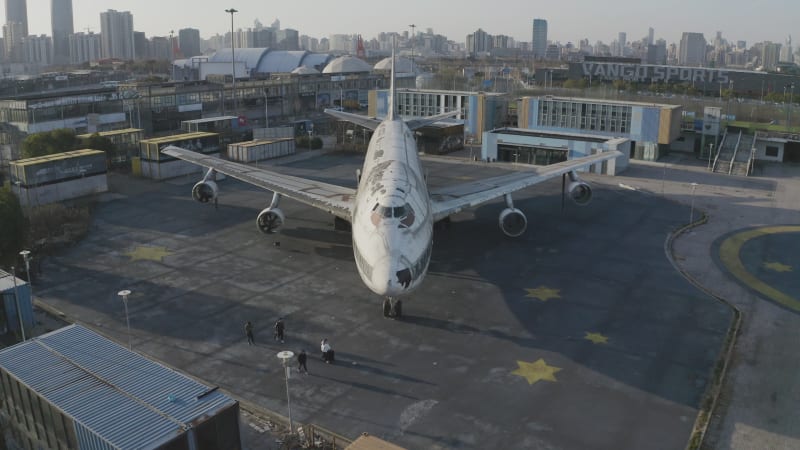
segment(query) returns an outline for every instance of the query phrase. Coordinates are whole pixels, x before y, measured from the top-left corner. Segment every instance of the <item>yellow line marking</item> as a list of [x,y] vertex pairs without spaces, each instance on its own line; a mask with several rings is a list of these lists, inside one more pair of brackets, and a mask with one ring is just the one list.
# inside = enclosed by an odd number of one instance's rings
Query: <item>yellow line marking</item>
[[784,306],[800,312],[800,301],[789,296],[757,278],[746,269],[740,258],[740,253],[743,246],[749,241],[756,238],[772,234],[800,232],[800,226],[775,226],[773,227],[766,227],[750,230],[735,234],[724,241],[720,247],[720,259],[727,269],[737,278],[751,288],[770,299],[775,301]]
[[764,268],[770,270],[781,273],[787,272],[791,272],[793,270],[792,266],[786,265],[779,262],[765,262],[763,265]]

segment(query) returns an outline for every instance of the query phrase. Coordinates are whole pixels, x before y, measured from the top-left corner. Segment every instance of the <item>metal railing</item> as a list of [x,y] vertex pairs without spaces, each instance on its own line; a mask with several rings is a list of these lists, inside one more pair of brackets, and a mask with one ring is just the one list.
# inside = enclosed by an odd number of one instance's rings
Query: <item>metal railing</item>
[[727,137],[727,129],[725,129],[723,136],[719,144],[714,160],[714,162],[711,168],[711,172],[715,172],[718,162],[719,157],[722,151],[723,146]]

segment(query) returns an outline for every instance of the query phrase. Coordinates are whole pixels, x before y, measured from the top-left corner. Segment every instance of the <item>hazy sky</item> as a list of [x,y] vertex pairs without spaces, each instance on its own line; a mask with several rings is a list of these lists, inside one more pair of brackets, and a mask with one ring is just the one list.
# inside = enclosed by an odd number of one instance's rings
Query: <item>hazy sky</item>
[[[198,28],[203,38],[230,30],[230,15],[223,11],[231,7],[239,10],[234,19],[236,28],[250,28],[256,18],[267,26],[278,17],[282,28],[293,28],[312,37],[325,37],[334,33],[359,34],[368,40],[382,31],[406,31],[409,24],[416,24],[419,31],[429,28],[457,42],[464,42],[466,35],[481,27],[490,34],[505,34],[521,41],[531,41],[531,22],[534,17],[548,20],[548,39],[576,43],[586,37],[592,44],[598,40],[610,43],[623,30],[629,42],[646,36],[648,27],[655,28],[655,38],[664,38],[669,43],[678,42],[682,31],[702,32],[710,42],[719,30],[727,40],[746,40],[748,45],[765,40],[783,43],[789,34],[800,42],[800,0],[661,0],[618,0],[608,1],[586,0],[558,1],[506,0],[462,0],[457,2],[440,0],[398,0],[394,1],[342,0],[295,1],[235,0],[227,3],[205,0],[73,0],[75,32],[90,27],[95,33],[100,33],[99,12],[111,9],[132,12],[135,30],[144,32],[149,36],[168,36],[170,31],[188,27]],[[27,0],[30,33],[51,35],[50,16],[50,0]],[[5,22],[4,8],[0,13]]]

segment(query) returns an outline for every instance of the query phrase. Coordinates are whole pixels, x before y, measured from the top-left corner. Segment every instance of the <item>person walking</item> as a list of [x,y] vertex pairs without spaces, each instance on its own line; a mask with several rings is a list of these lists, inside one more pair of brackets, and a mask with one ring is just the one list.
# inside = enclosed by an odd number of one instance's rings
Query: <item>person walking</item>
[[306,365],[307,363],[307,355],[304,349],[299,352],[299,353],[297,357],[298,361],[298,372],[302,372],[303,373],[308,374],[308,370]]
[[322,353],[322,357],[323,361],[329,364],[334,361],[334,352],[332,348],[328,342],[328,338],[324,338],[321,342],[321,346],[320,348]]
[[274,326],[274,336],[275,340],[280,340],[281,343],[284,343],[284,335],[285,325],[283,321],[283,318],[279,318],[276,322]]
[[253,331],[253,326],[251,322],[250,321],[246,321],[244,328],[248,342],[249,345],[255,345]]

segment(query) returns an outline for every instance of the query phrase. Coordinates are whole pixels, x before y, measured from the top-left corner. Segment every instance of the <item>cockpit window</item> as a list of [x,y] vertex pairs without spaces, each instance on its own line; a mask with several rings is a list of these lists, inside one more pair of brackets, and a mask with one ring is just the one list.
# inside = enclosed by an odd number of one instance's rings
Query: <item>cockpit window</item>
[[371,214],[372,223],[377,226],[381,220],[394,218],[400,220],[399,228],[408,228],[414,223],[415,215],[411,206],[407,203],[401,206],[389,207],[380,205],[376,203],[372,210],[372,216]]

